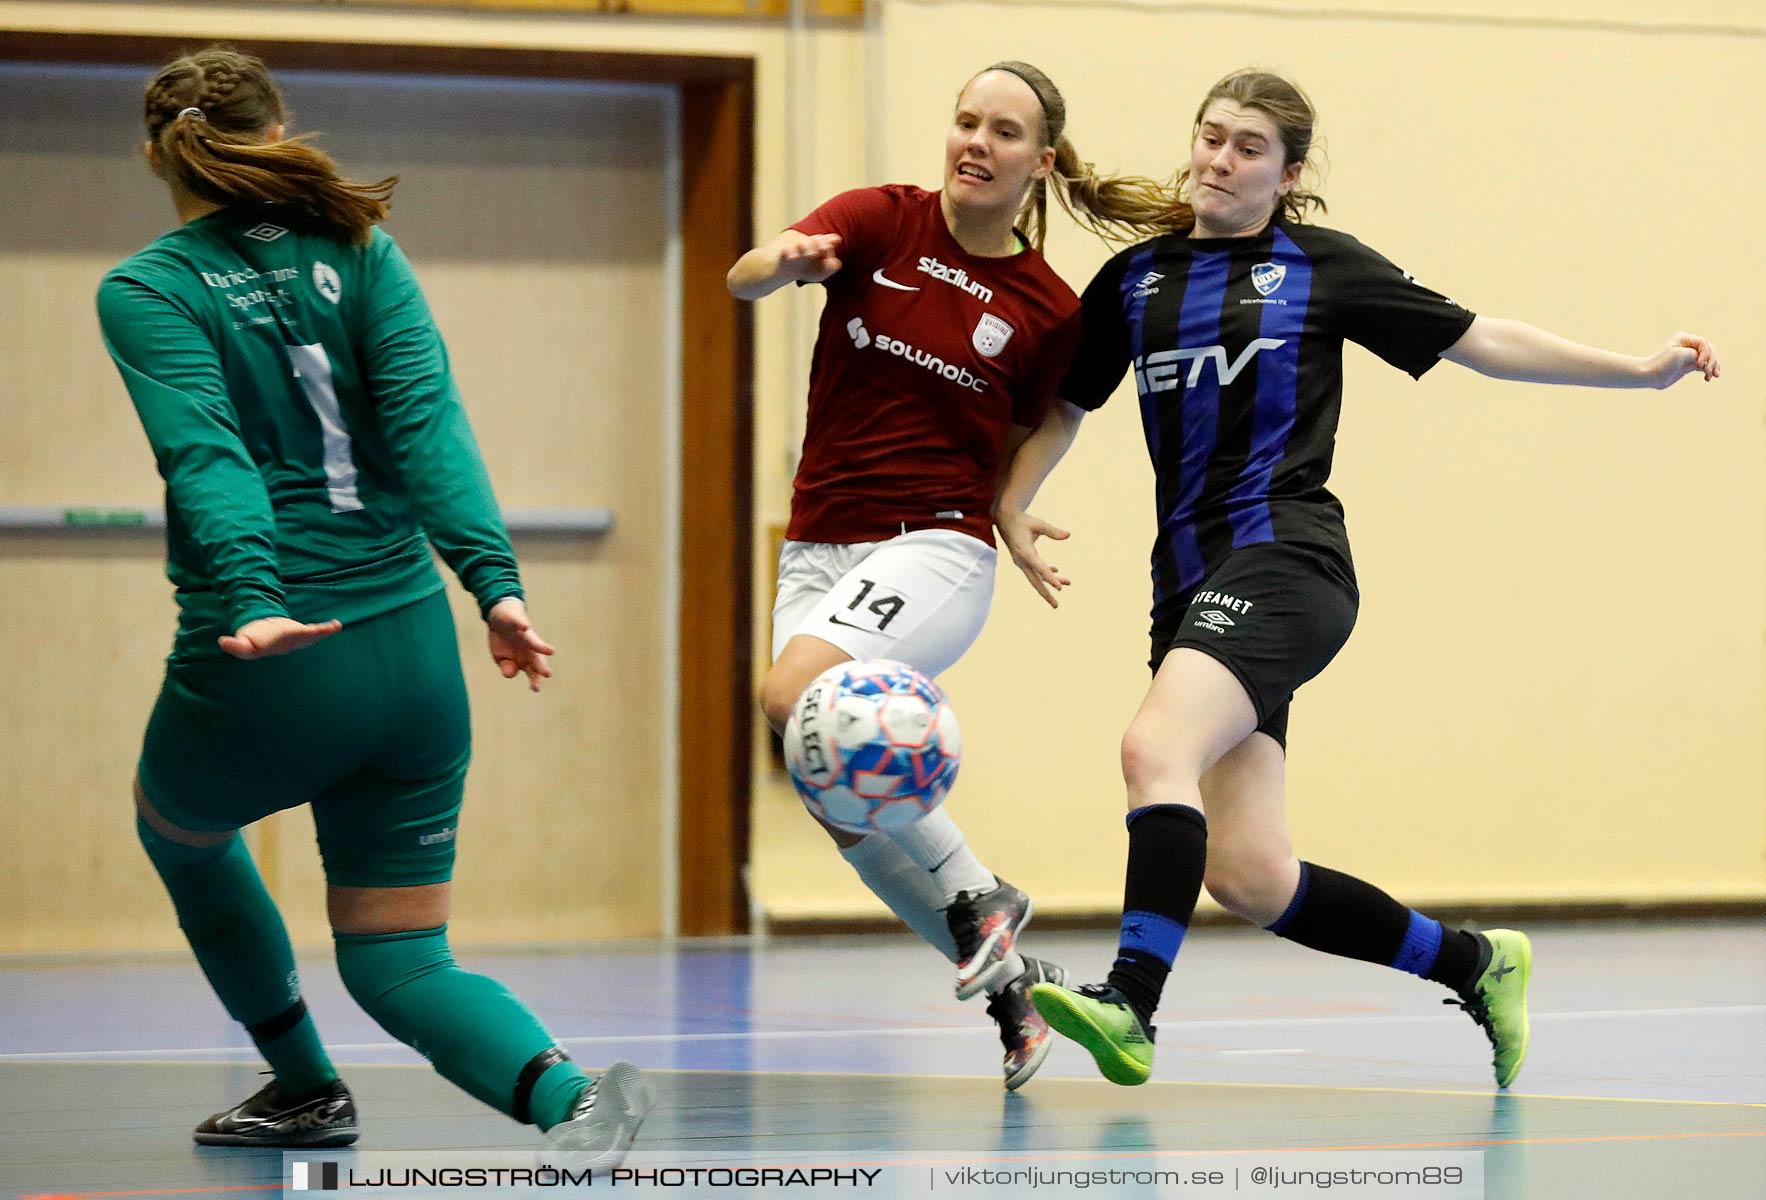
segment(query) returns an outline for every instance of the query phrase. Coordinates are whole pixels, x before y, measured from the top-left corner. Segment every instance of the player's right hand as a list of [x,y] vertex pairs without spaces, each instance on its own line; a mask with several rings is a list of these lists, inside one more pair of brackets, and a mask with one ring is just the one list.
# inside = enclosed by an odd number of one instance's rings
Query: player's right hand
[[836,254],[842,238],[836,234],[811,235],[789,230],[781,241],[779,253],[779,273],[782,278],[804,282],[823,282],[839,271],[843,264]]
[[268,617],[247,622],[231,635],[224,635],[217,639],[222,649],[237,659],[251,660],[288,654],[311,645],[341,630],[342,624],[338,619],[311,625],[285,617]]
[[514,596],[496,602],[485,614],[490,650],[493,660],[504,677],[512,679],[518,674],[526,674],[531,690],[538,693],[542,679],[552,676],[549,657],[557,651],[535,633],[523,601]]
[[1652,387],[1664,390],[1688,374],[1701,374],[1707,382],[1721,376],[1721,364],[1714,346],[1707,339],[1695,334],[1677,332],[1666,347],[1644,361],[1644,373]]
[[998,511],[995,515],[995,524],[1011,557],[1033,587],[1051,608],[1059,608],[1055,593],[1071,584],[1071,580],[1043,559],[1036,546],[1037,539],[1044,536],[1056,541],[1068,539],[1070,533],[1026,512]]

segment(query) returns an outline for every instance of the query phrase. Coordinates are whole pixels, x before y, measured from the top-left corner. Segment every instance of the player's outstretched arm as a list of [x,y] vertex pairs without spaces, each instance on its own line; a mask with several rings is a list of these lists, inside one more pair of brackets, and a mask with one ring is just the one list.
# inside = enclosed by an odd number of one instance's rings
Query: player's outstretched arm
[[772,240],[746,252],[732,267],[726,277],[727,289],[738,299],[757,300],[788,284],[823,282],[837,272],[842,264],[837,254],[842,237],[837,234],[810,235],[788,228]]
[[1663,349],[1644,357],[1622,354],[1580,344],[1518,320],[1478,316],[1456,343],[1440,354],[1442,358],[1494,378],[1526,382],[1610,388],[1666,388],[1689,374],[1702,374],[1707,382],[1721,376],[1721,365],[1714,347],[1705,337],[1678,332]]
[[485,614],[491,656],[504,677],[512,679],[519,673],[527,676],[531,691],[540,691],[541,680],[552,676],[549,658],[556,650],[535,633],[523,600],[509,596],[493,604]]
[[1042,484],[1073,443],[1086,411],[1058,398],[1039,427],[1019,445],[1006,468],[994,507],[994,522],[1010,555],[1036,592],[1053,608],[1059,608],[1055,593],[1071,584],[1071,580],[1043,559],[1036,545],[1038,539],[1065,540],[1069,533],[1026,511]]

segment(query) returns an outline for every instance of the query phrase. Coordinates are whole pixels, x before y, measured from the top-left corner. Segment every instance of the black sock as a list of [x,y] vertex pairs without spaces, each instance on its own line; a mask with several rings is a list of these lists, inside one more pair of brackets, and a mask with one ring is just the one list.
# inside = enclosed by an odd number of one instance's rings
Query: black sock
[[1482,946],[1477,934],[1445,928],[1441,923],[1405,906],[1371,884],[1325,867],[1303,862],[1298,889],[1283,914],[1266,928],[1277,935],[1322,952],[1393,967],[1463,991],[1473,980]]
[[1125,995],[1142,1023],[1149,1028],[1165,982],[1193,914],[1204,875],[1207,829],[1203,813],[1188,805],[1150,805],[1130,811],[1127,818],[1130,839],[1119,952],[1106,981]]

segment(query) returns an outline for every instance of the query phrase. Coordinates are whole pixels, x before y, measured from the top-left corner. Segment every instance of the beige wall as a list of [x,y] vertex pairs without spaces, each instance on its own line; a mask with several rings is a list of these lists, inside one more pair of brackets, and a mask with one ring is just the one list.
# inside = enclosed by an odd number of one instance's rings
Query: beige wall
[[[1718,0],[1683,15],[1646,0],[1471,0],[1393,8],[1276,0],[1234,17],[1209,6],[875,4],[869,34],[853,26],[397,11],[381,13],[284,6],[0,2],[1,28],[751,54],[757,63],[756,227],[764,237],[839,188],[898,179],[934,184],[948,97],[975,66],[1008,55],[1040,61],[1068,91],[1075,141],[1102,166],[1160,173],[1172,166],[1196,98],[1214,77],[1247,60],[1292,72],[1320,102],[1330,155],[1331,218],[1469,305],[1621,348],[1646,349],[1682,325],[1717,337],[1731,366],[1725,382],[1661,395],[1574,393],[1492,383],[1446,366],[1416,385],[1353,349],[1336,485],[1347,505],[1366,597],[1357,637],[1296,705],[1291,808],[1302,854],[1369,875],[1410,899],[1766,895],[1761,394],[1747,383],[1766,314],[1751,289],[1762,264],[1745,231],[1760,173],[1752,159],[1766,28],[1752,0]],[[1131,406],[1115,402],[1092,420],[1039,507],[1076,531],[1059,560],[1080,582],[1054,614],[1004,572],[993,621],[970,658],[948,675],[970,749],[953,808],[986,858],[1052,910],[1105,910],[1119,901],[1121,849],[1115,740],[1142,693],[1151,480]],[[100,829],[88,791],[128,773],[152,670],[38,666],[19,672],[90,730],[78,778],[22,707],[0,713],[15,777],[31,794],[72,796],[57,833]],[[757,755],[753,879],[759,905],[779,917],[877,911],[761,755]],[[756,306],[756,540],[785,516],[816,298],[807,288]],[[126,549],[69,577],[7,578],[1,620],[74,603],[138,657],[158,653],[170,602],[116,583],[137,568]],[[0,888],[78,912],[84,888],[139,898],[141,880],[69,868],[83,851],[40,857],[6,852]],[[30,468],[55,481],[71,470],[94,499],[124,502],[152,494],[150,467],[113,409],[86,436],[118,447],[123,467],[94,475],[75,461]],[[1105,256],[1102,246],[1060,230],[1050,257],[1079,286]],[[755,570],[756,664],[763,663],[773,569],[762,553]],[[304,831],[279,835],[292,888],[307,889]],[[111,386],[103,361],[61,362],[74,387]],[[5,499],[36,498],[14,459],[0,452]],[[164,935],[157,912],[124,927],[124,943]],[[484,900],[482,936],[519,936]],[[518,792],[527,782],[490,777],[484,748],[476,783]],[[58,320],[8,310],[7,320],[54,331]],[[481,732],[505,719],[475,695]],[[579,589],[564,573],[539,585],[569,596]],[[3,798],[0,844],[18,829]],[[68,446],[33,425],[32,445]],[[58,341],[20,337],[39,356]]]
[[[1619,349],[1649,351],[1682,327],[1714,337],[1729,364],[1724,381],[1658,393],[1597,393],[1495,383],[1446,365],[1418,384],[1351,347],[1335,486],[1346,505],[1365,597],[1358,631],[1337,662],[1297,698],[1292,724],[1289,806],[1300,855],[1368,876],[1410,901],[1766,897],[1762,393],[1751,379],[1766,347],[1758,285],[1766,259],[1748,231],[1761,187],[1759,81],[1766,72],[1766,16],[1743,0],[1668,13],[1659,3],[1261,4],[1240,15],[1215,5],[888,3],[882,4],[871,107],[887,177],[936,185],[939,141],[952,92],[975,67],[1005,56],[1036,61],[1066,90],[1072,138],[1100,167],[1163,175],[1178,164],[1196,102],[1214,78],[1248,63],[1291,73],[1318,103],[1330,159],[1327,223],[1350,231],[1469,306]],[[1120,397],[1092,419],[1037,507],[1075,533],[1054,558],[1077,582],[1052,613],[1005,567],[992,620],[974,651],[944,678],[964,721],[966,760],[950,805],[987,863],[1034,893],[1044,910],[1110,910],[1120,903],[1123,849],[1117,739],[1144,691],[1152,480],[1133,404]],[[806,918],[880,911],[774,777],[757,795],[756,874],[773,915]],[[1108,252],[1084,235],[1061,229],[1050,243],[1053,264],[1080,287]]]

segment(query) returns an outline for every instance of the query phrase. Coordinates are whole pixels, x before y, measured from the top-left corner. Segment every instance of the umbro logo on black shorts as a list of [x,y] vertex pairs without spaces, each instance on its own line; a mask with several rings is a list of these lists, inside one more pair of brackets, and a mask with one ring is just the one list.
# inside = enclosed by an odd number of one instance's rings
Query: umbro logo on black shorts
[[1208,629],[1217,632],[1224,632],[1225,628],[1234,626],[1236,622],[1224,612],[1217,609],[1212,609],[1196,613],[1197,619],[1193,624],[1197,627]]

